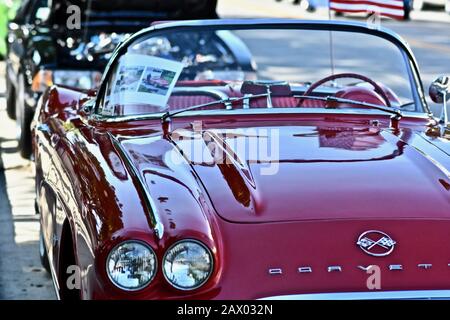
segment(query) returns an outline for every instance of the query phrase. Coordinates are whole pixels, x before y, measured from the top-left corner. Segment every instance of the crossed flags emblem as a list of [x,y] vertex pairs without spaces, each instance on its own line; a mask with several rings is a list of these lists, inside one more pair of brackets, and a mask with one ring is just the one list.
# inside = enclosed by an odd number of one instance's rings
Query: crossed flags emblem
[[357,243],[360,247],[364,248],[367,250],[371,250],[374,246],[379,246],[385,249],[389,249],[395,245],[396,243],[395,241],[387,237],[383,236],[379,240],[375,241],[367,237],[360,239]]

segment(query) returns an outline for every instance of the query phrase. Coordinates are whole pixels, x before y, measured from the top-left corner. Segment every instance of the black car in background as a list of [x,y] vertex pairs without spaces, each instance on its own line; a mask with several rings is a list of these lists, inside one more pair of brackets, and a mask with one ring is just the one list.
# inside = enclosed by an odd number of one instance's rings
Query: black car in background
[[[73,87],[92,88],[101,79],[101,73],[106,65],[114,49],[124,38],[156,21],[169,20],[217,18],[216,10],[217,0],[23,0],[15,18],[8,24],[8,44],[6,81],[7,85],[7,109],[9,117],[17,120],[17,135],[22,156],[28,158],[31,154],[31,146],[30,125],[37,101],[44,90],[49,86],[55,83]],[[74,9],[80,8],[78,21]]]

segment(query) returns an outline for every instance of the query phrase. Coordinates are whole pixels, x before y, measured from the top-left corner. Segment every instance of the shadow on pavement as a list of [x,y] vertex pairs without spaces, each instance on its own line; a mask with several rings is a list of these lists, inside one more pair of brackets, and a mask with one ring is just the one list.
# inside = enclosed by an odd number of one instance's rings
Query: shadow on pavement
[[[26,215],[13,215],[13,210],[7,191],[7,183],[5,175],[5,170],[0,169],[0,271],[0,299],[53,299],[53,288],[51,282],[50,277],[40,265],[37,240],[30,240],[29,234],[33,233],[39,217],[32,212]],[[4,168],[3,162],[1,158],[1,152],[5,151],[0,149],[0,168]],[[23,181],[23,183],[31,183],[28,181]],[[13,170],[13,168],[8,168],[8,170]],[[20,232],[15,231],[20,228]]]
[[[0,232],[0,299],[18,299],[22,300],[55,299],[54,289],[50,276],[41,265],[38,251],[39,219],[34,210],[34,181],[33,168],[31,162],[21,159],[17,152],[17,143],[14,137],[14,121],[8,119],[3,108],[0,108]],[[4,99],[0,99],[0,103],[2,107],[6,104]]]

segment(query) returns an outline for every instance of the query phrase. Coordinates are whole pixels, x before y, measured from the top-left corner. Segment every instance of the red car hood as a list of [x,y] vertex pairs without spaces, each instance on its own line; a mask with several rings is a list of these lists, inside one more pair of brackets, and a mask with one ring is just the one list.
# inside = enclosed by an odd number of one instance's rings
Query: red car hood
[[[179,237],[179,231],[203,223],[182,200],[186,189],[195,195],[198,190],[205,189],[217,214],[223,219],[218,219],[220,234],[220,260],[226,262],[226,268],[221,269],[220,286],[216,298],[248,299],[299,293],[367,291],[367,273],[360,268],[378,264],[383,271],[382,290],[444,289],[449,287],[448,273],[450,261],[446,245],[450,240],[450,182],[448,172],[448,155],[406,127],[396,135],[389,130],[363,125],[361,119],[343,122],[322,121],[298,122],[267,121],[264,125],[241,121],[237,130],[234,121],[218,124],[206,123],[201,134],[185,123],[177,123],[183,130],[173,129],[172,141],[162,140],[159,136],[122,139],[122,144],[144,179],[153,197],[158,199],[162,215],[169,207],[171,214],[167,218],[167,232]],[[382,240],[382,235],[375,233],[363,234],[370,230],[380,230],[395,242],[395,249],[388,256],[378,257],[365,253],[358,241],[360,237],[376,241]],[[203,159],[192,159],[190,167],[185,161],[178,165],[172,160],[170,154],[183,152],[186,159],[191,158],[192,141],[210,145]],[[243,145],[256,138],[269,144],[267,155],[273,150],[273,156],[251,157]],[[229,161],[224,164],[211,162],[207,154],[220,153],[224,146]],[[297,270],[302,267],[310,267],[313,272],[302,274]],[[204,188],[187,183],[193,176]],[[395,265],[402,265],[402,272],[388,270]],[[338,266],[343,270],[329,272],[328,267]],[[281,269],[282,275],[270,275],[270,269],[277,271]],[[375,246],[372,252],[383,251],[381,246]],[[155,166],[162,169],[162,173],[153,171]],[[443,165],[438,164],[438,158],[444,161]],[[270,164],[278,165],[270,170]]]
[[[193,165],[220,216],[228,221],[246,223],[324,219],[421,218],[450,218],[450,196],[448,171],[409,143],[416,135],[408,128],[395,136],[391,131],[368,126],[325,124],[319,126],[298,125],[255,127],[242,125],[238,129],[206,128],[201,135],[192,131],[190,139],[203,142],[216,154],[224,154],[225,163],[212,164],[209,154],[201,159],[193,159]],[[192,157],[192,144],[188,139],[178,140],[174,141],[187,157]],[[249,150],[256,145],[260,153],[257,157]]]

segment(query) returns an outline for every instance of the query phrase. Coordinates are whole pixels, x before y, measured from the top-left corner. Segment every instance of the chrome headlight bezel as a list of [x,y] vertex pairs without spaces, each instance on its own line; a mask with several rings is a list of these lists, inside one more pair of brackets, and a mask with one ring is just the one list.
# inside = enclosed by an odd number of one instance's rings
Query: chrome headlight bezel
[[[158,272],[158,258],[155,252],[152,247],[145,242],[140,240],[126,240],[115,245],[109,252],[107,258],[105,262],[105,269],[107,276],[109,280],[115,287],[125,291],[132,292],[140,291],[148,287],[152,283],[156,276]],[[152,274],[149,280],[145,284],[141,286],[136,288],[132,288],[126,287],[120,284],[113,279],[110,273],[109,268],[109,262],[113,253],[121,246],[131,243],[140,245],[144,247],[150,251],[154,258],[154,269]]]
[[[207,283],[210,279],[214,272],[215,265],[214,261],[214,257],[209,247],[202,242],[198,240],[194,239],[184,239],[176,242],[171,245],[166,251],[163,257],[161,265],[162,272],[167,282],[173,287],[181,291],[192,291],[197,289],[201,287]],[[166,259],[169,253],[177,246],[184,243],[192,243],[200,246],[207,253],[209,257],[210,265],[208,276],[202,281],[195,286],[187,288],[188,287],[182,287],[172,282],[169,278],[166,273],[165,268]]]

